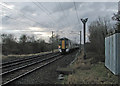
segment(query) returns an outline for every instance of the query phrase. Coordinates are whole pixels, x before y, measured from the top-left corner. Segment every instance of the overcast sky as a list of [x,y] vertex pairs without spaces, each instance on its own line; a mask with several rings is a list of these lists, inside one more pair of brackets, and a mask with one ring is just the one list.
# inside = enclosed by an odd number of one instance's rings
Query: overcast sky
[[[62,37],[67,37],[74,41],[79,41],[79,36],[78,36],[80,29],[82,32],[82,22],[79,20],[82,18],[88,18],[87,26],[93,21],[97,19],[99,17],[106,17],[110,20],[113,15],[113,13],[117,13],[118,5],[118,3],[116,2],[6,2],[4,3],[0,3],[2,7],[2,10],[0,10],[0,13],[2,12],[2,14],[0,14],[1,18],[2,22],[2,27],[0,27],[0,30],[2,30],[2,33],[7,33],[16,34],[14,35],[18,37],[22,34],[34,35],[39,38],[45,39],[47,42],[51,35],[51,31],[54,31],[54,34],[59,34],[61,38]],[[88,34],[88,29],[87,27],[87,32],[86,37]],[[74,34],[70,31],[72,31],[77,34]],[[112,23],[112,20],[111,21]],[[39,32],[40,31],[42,32]]]

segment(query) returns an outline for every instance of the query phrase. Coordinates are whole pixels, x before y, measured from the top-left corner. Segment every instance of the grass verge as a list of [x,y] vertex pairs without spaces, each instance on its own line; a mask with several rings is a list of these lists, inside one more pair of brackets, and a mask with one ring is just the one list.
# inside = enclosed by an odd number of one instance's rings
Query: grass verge
[[78,55],[78,58],[75,63],[74,63],[70,66],[68,67],[74,69],[75,72],[71,74],[67,75],[65,75],[65,78],[63,82],[61,83],[64,84],[118,84],[118,76],[116,76],[107,69],[104,65],[105,65],[104,62],[101,62],[93,63],[93,59],[92,56],[95,56],[95,53],[91,53],[87,54],[87,58],[88,56],[89,58],[85,60],[83,58],[83,51],[79,57]]
[[[27,54],[15,55],[11,55],[13,54],[9,55],[5,56],[6,55],[2,55],[2,59],[11,58],[15,57],[18,58],[23,58],[24,57],[36,55],[45,54],[52,52],[53,51],[49,51],[47,52],[43,52],[32,54]],[[57,48],[56,50],[55,48],[54,52],[58,52]]]

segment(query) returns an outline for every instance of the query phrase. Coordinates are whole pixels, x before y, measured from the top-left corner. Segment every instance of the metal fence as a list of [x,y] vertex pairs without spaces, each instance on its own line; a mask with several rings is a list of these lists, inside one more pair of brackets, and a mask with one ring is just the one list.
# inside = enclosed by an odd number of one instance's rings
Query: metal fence
[[105,66],[112,72],[116,75],[120,75],[120,33],[116,33],[112,35],[105,38]]

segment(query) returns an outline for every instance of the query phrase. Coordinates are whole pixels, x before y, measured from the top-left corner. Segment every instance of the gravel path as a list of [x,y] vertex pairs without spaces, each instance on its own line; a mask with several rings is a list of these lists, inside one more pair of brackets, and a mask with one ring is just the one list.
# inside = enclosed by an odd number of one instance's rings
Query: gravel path
[[66,55],[62,58],[47,66],[32,73],[22,78],[18,79],[19,80],[12,82],[14,83],[8,84],[10,85],[17,84],[21,84],[25,85],[26,84],[28,85],[35,84],[33,85],[38,84],[54,84],[60,81],[57,79],[59,74],[56,72],[56,69],[59,67],[65,67],[70,64],[71,61],[73,61],[77,52],[76,50],[75,52],[73,52],[70,54]]

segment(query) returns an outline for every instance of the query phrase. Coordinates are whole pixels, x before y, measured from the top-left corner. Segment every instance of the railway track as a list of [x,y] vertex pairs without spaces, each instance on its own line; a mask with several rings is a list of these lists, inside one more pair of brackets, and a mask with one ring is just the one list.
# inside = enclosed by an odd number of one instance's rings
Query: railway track
[[[4,65],[8,65],[14,63],[15,63],[26,60],[34,59],[41,56],[44,56],[54,54],[52,53],[46,53],[48,54],[43,54],[31,56],[28,56],[24,58],[12,60],[5,62],[0,63],[0,68],[3,68]],[[57,53],[58,53],[58,52],[57,51]]]
[[13,60],[12,62],[8,64],[8,63],[3,65],[1,68],[2,68],[2,72],[4,73],[0,73],[0,75],[3,75],[9,72],[6,71],[14,71],[20,68],[22,68],[28,66],[29,66],[35,63],[39,60],[43,60],[48,57],[58,54],[59,53],[53,53],[55,54],[51,54],[42,56],[38,56],[26,59],[23,59],[16,62],[17,61],[14,62]]
[[[34,72],[34,71],[43,67],[53,62],[62,57],[60,54],[56,54],[48,57],[47,55],[46,58],[40,59],[39,57],[32,59],[27,59],[23,60],[15,61],[10,62],[3,65],[3,71],[5,71],[0,74],[0,77],[1,75],[3,80],[2,85],[6,85],[20,78],[29,74],[30,73]],[[22,63],[27,63],[21,66],[18,64],[24,64]],[[11,67],[13,66],[17,66],[15,65],[19,65],[19,68],[18,66],[16,67]]]
[[15,60],[7,62],[2,64],[2,66],[0,66],[0,70],[2,67],[2,72],[4,72],[4,73],[0,73],[0,75],[3,74],[5,74],[5,70],[6,71],[16,69],[16,67],[18,67],[26,65],[32,62],[36,62],[36,61],[47,57],[50,56],[57,54],[59,53],[57,52],[55,53],[51,53],[39,55],[29,57]]

